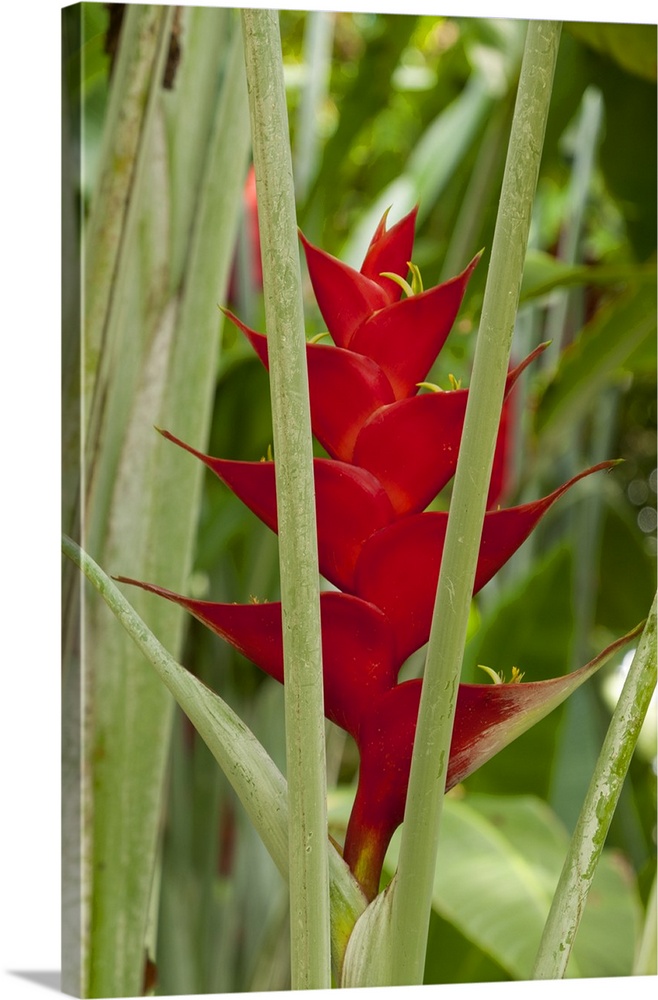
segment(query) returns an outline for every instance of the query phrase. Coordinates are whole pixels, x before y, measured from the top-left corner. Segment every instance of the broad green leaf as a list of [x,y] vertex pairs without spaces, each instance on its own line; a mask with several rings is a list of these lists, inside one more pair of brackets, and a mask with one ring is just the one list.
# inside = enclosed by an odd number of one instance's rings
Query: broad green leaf
[[583,265],[570,265],[545,252],[533,248],[527,253],[520,299],[525,301],[546,295],[557,288],[580,286],[614,287],[640,281],[655,285],[655,266],[651,263],[641,266],[624,263],[591,266]]
[[[601,626],[614,631],[627,629],[637,617],[637,609],[650,607],[655,587],[655,556],[650,553],[641,534],[633,520],[633,511],[627,504],[617,503],[606,508],[600,553],[599,576],[600,581],[597,599],[596,622]],[[624,587],[619,586],[619,580],[624,580]]]
[[479,618],[478,627],[466,649],[462,680],[473,683],[483,683],[484,675],[477,665],[485,665],[509,678],[512,665],[524,672],[524,682],[553,678],[567,660],[572,624],[570,593],[572,570],[572,557],[569,546],[562,544],[547,551],[548,545],[538,543],[539,553],[535,553],[532,536],[525,545],[503,570],[500,590],[487,594],[488,601],[478,601]]
[[[445,800],[432,909],[515,979],[529,980],[536,952],[568,845],[568,835],[547,805],[533,796],[516,797],[468,795],[462,800],[450,794]],[[568,969],[568,976],[576,978],[630,975],[641,915],[637,891],[624,861],[616,852],[603,853]],[[346,954],[344,986],[387,985],[387,953],[390,946],[390,906],[396,883],[395,878],[358,920]],[[400,832],[393,837],[385,868],[391,873],[396,867]]]
[[[475,795],[461,800],[448,796],[445,805],[433,899],[433,908],[509,972],[513,978],[521,980],[530,978],[536,951],[568,844],[568,836],[548,807],[535,797],[491,797]],[[623,863],[617,855],[605,853],[595,879],[595,886],[578,934],[568,975],[574,977],[630,975],[639,921],[638,898]],[[395,859],[395,842],[388,858]]]
[[563,353],[557,372],[542,396],[536,416],[536,427],[539,434],[553,436],[563,432],[587,412],[602,388],[619,378],[636,350],[647,342],[655,342],[656,330],[656,286],[647,285],[629,291],[603,306],[574,342]]
[[432,910],[430,921],[424,976],[424,983],[428,985],[433,984],[502,982],[510,979],[509,973],[498,963],[471,941],[467,939],[455,925],[443,919],[436,911]]
[[595,23],[572,22],[565,27],[577,38],[600,53],[611,58],[627,71],[654,82],[657,74],[656,50],[656,26],[651,24]]

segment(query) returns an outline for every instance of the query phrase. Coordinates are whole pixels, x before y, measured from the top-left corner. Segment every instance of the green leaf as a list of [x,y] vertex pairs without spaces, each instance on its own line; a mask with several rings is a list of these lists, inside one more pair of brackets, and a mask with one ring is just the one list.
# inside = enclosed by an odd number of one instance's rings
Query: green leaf
[[531,248],[526,255],[521,294],[521,300],[526,301],[546,295],[557,288],[580,286],[614,287],[632,282],[636,284],[640,282],[655,285],[655,267],[652,262],[640,267],[635,264],[620,263],[594,266],[568,264],[545,252]]
[[410,155],[405,171],[386,187],[359,221],[341,255],[347,261],[358,267],[367,249],[370,236],[387,208],[394,205],[395,218],[400,217],[412,209],[415,204],[419,205],[418,224],[428,214],[470,147],[492,106],[492,95],[488,84],[482,75],[474,74],[460,95],[439,114],[429,126]]
[[[535,796],[467,796],[463,801],[450,794],[444,804],[439,861],[433,888],[433,911],[515,979],[529,980],[540,939],[569,842],[567,833],[548,806]],[[630,975],[641,922],[640,900],[627,865],[617,852],[604,851],[566,975],[576,978]],[[390,907],[396,884],[395,878],[358,920],[346,954],[343,986],[386,985],[388,953],[390,946]],[[400,836],[397,832],[387,854],[386,869],[390,872],[396,868]],[[439,937],[434,947],[446,947]]]
[[[65,536],[62,545],[64,553],[76,563],[99,592],[116,617],[150,663],[195,727],[229,780],[278,868],[285,877],[288,872],[288,819],[287,788],[285,779],[263,747],[244,723],[224,701],[173,659],[150,631],[118,589],[94,561]],[[329,871],[332,924],[331,929],[332,950],[337,974],[339,974],[345,947],[357,917],[365,908],[365,899],[356,881],[337,851],[329,844]]]
[[592,320],[562,355],[557,372],[542,396],[536,416],[536,429],[539,434],[555,436],[563,433],[585,414],[603,388],[621,377],[635,351],[648,342],[655,342],[656,330],[656,286],[647,285],[628,291],[600,309]]
[[425,964],[424,984],[477,983],[509,981],[510,977],[505,969],[460,932],[454,925],[445,920],[433,908],[431,916]]
[[656,26],[651,24],[595,23],[571,22],[566,27],[574,36],[598,52],[612,59],[624,70],[655,82],[657,74],[656,47]]
[[[599,583],[596,612],[596,623],[614,632],[628,629],[638,616],[638,609],[650,606],[655,587],[655,559],[646,546],[644,538],[634,522],[632,509],[626,504],[607,505],[604,518],[598,575]],[[624,587],[619,586],[619,580],[624,580]]]
[[[532,561],[527,572],[521,572],[512,580],[499,597],[484,608],[479,629],[467,646],[463,680],[482,682],[476,664],[484,664],[509,677],[512,665],[525,672],[524,681],[542,680],[555,675],[569,660],[572,639],[573,615],[571,604],[571,554],[567,546],[561,546],[539,561]],[[548,794],[552,760],[561,709],[540,724],[532,728],[470,777],[468,787],[475,791]]]
[[[535,797],[494,797],[474,795],[461,800],[448,796],[445,803],[440,852],[433,893],[433,909],[510,973],[514,979],[529,979],[535,955],[568,844],[568,835],[549,808]],[[574,977],[630,975],[640,916],[638,898],[623,863],[617,855],[606,852],[596,876],[594,889],[579,932],[567,975]],[[388,856],[394,864],[397,837]]]

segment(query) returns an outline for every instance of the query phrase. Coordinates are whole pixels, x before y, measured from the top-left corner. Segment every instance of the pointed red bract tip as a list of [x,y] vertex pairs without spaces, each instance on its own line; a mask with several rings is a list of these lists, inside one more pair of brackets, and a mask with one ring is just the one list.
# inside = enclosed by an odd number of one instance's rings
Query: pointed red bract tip
[[160,596],[182,607],[217,634],[230,643],[242,654],[279,682],[283,683],[283,657],[281,627],[281,604],[268,602],[247,604],[224,604],[188,598],[162,587],[130,578],[119,576],[116,581],[138,587],[146,591]]
[[390,300],[381,285],[329,254],[313,245],[302,234],[301,238],[305,253],[309,274],[317,302],[330,334],[337,346],[348,348],[356,329],[374,312],[386,306]]
[[[377,409],[362,427],[356,439],[352,462],[371,471],[385,487],[397,515],[422,512],[454,475],[458,457],[469,390],[460,389],[412,396]],[[546,347],[542,344],[508,375],[505,392],[509,393],[522,372]]]
[[411,212],[386,230],[386,222],[389,210],[386,211],[371,241],[361,268],[361,273],[381,286],[387,296],[389,304],[400,299],[403,290],[395,281],[382,276],[382,272],[390,272],[406,278],[409,268],[408,263],[412,258],[415,224],[418,209],[417,205]]
[[[357,737],[360,755],[359,783],[345,838],[344,857],[370,899],[377,893],[384,857],[392,835],[403,820],[422,686],[421,680],[414,679],[398,685],[377,698]],[[462,781],[552,711],[614,655],[641,632],[641,625],[612,643],[585,666],[571,673],[539,682],[459,685],[446,780],[446,792]]]
[[263,334],[253,330],[245,324],[228,309],[222,308],[223,313],[247,338],[266,369],[269,369],[269,357],[268,352],[267,337]]
[[416,394],[418,383],[423,381],[450,333],[463,299],[468,282],[477,262],[475,258],[461,274],[440,285],[394,303],[370,316],[355,332],[350,342],[350,349],[371,358],[382,368],[392,386],[396,400]]
[[[394,520],[394,512],[387,494],[377,479],[368,471],[346,463],[317,458],[313,460],[317,526],[319,569],[325,578],[340,589],[352,592],[354,588],[354,569],[363,544],[373,533]],[[196,451],[165,431],[164,436],[196,456],[262,521],[273,531],[278,532],[275,465],[272,461],[245,462],[215,458]]]
[[[394,685],[397,671],[393,656],[393,646],[389,624],[380,609],[354,596],[333,591],[320,594],[325,715],[356,738],[363,719],[376,699]],[[118,582],[131,585],[160,596],[182,607],[273,678],[282,683],[284,679],[282,617],[280,601],[245,604],[226,604],[188,598],[152,584],[121,576],[115,578]]]
[[[372,536],[363,546],[355,571],[355,593],[382,609],[391,622],[396,639],[398,657],[400,664],[413,652],[428,641],[448,519],[447,512],[427,512],[398,519]],[[595,472],[610,468],[614,463],[604,462],[577,475],[544,498],[521,506],[486,512],[473,592],[477,593],[514,554],[552,505],[579,480]]]

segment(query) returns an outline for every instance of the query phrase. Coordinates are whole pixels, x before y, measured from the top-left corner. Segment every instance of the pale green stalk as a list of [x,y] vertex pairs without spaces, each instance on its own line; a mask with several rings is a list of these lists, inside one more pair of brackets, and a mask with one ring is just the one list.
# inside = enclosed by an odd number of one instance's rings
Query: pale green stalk
[[[63,341],[63,439],[76,449],[63,452],[65,485],[65,525],[79,535],[88,525],[88,506],[84,499],[95,466],[101,463],[96,445],[100,429],[102,405],[112,379],[116,337],[109,327],[130,217],[135,221],[135,203],[146,137],[152,135],[159,79],[164,62],[173,12],[161,7],[147,6],[127,10],[110,95],[98,178],[88,218],[84,224],[81,274],[76,275],[81,304],[64,322],[77,322],[77,328],[65,326]],[[62,977],[65,990],[84,997],[94,990],[91,971],[103,963],[91,957],[98,950],[94,916],[94,897],[97,873],[113,874],[95,856],[97,845],[94,828],[99,790],[92,747],[94,739],[90,671],[85,661],[83,633],[87,623],[81,618],[80,595],[76,579],[65,573],[63,584],[62,757],[63,812]],[[143,957],[141,943],[129,934],[125,955],[117,956],[115,946],[107,947],[107,963],[114,970],[114,988],[129,991],[141,980]],[[125,892],[123,908],[135,915],[138,909]],[[146,903],[150,888],[146,871],[142,885]],[[72,220],[82,208],[68,206]],[[83,160],[80,165],[83,177],[88,165]],[[153,787],[151,774],[144,787]]]
[[[183,590],[190,572],[203,469],[156,434],[152,425],[171,427],[185,440],[204,445],[209,421],[219,342],[218,301],[222,301],[230,264],[249,145],[246,87],[239,34],[221,11],[187,8],[176,19],[185,40],[175,82],[186,87],[164,92],[161,83],[174,9],[168,10],[148,75],[131,49],[130,70],[121,75],[125,44],[132,45],[132,7],[127,12],[112,88],[119,87],[119,99],[111,96],[105,148],[108,188],[96,199],[88,230],[85,287],[92,299],[99,293],[94,280],[109,284],[103,312],[86,329],[82,395],[93,390],[94,400],[83,402],[80,421],[88,446],[81,505],[85,546],[111,570]],[[66,903],[65,921],[75,920],[65,934],[64,975],[74,994],[102,996],[135,995],[141,990],[159,836],[173,700],[122,631],[108,627],[107,611],[98,601],[83,602],[80,619],[67,631],[63,690],[65,787],[81,786],[81,804],[67,820],[66,873],[75,866],[80,873],[79,916]],[[181,609],[138,593],[134,600],[168,648],[177,649],[182,638],[184,619]],[[180,168],[178,123],[189,118],[191,105],[197,118],[196,137]],[[120,227],[103,269],[95,246],[114,226],[119,211]],[[131,180],[117,205],[111,169]],[[136,115],[134,88],[141,94],[142,116]],[[131,143],[126,142],[123,113],[130,119]],[[204,22],[206,31],[188,31],[192,23]]]
[[298,111],[295,156],[294,161],[297,196],[300,202],[305,199],[316,170],[321,135],[319,119],[328,88],[331,68],[331,56],[334,34],[335,12],[318,10],[307,12],[304,39],[304,67],[305,73]]
[[[207,687],[174,659],[99,565],[67,535],[62,535],[62,551],[84,574],[101,596],[113,614],[155,670],[195,727],[231,783],[277,867],[284,877],[288,875],[288,813],[286,779],[253,734],[225,701]],[[333,921],[332,934],[337,976],[339,972],[348,937],[357,919],[365,910],[366,900],[356,880],[335,848],[331,847],[328,852]]]
[[[181,666],[156,637],[114,583],[90,556],[68,537],[62,536],[62,552],[82,571],[193,723],[233,787],[281,874],[286,878],[289,869],[287,788],[285,779],[260,743],[227,703]],[[330,846],[328,853],[330,893],[332,904],[332,939],[336,976],[339,977],[346,944],[353,927],[365,908],[366,902],[360,888],[337,850]]]
[[462,442],[457,467],[422,692],[397,873],[392,891],[392,985],[417,984],[422,981],[449,749],[470,606],[491,469],[517,307],[561,27],[559,23],[536,21],[529,24],[491,257]]
[[136,192],[145,169],[145,150],[154,126],[157,102],[173,18],[174,9],[155,5],[127,6],[105,124],[99,174],[89,214],[89,224],[84,234],[84,343],[83,402],[85,417],[90,426],[84,428],[88,461],[92,458],[97,446],[98,423],[100,419],[97,383],[107,371],[112,359],[108,346],[108,328],[129,228],[136,220]]
[[243,10],[242,16],[249,94],[263,264],[265,310],[268,335],[278,519],[283,630],[287,771],[290,807],[290,864],[292,983],[293,989],[330,987],[330,941],[324,725],[318,564],[311,432],[301,280],[288,123],[277,11]]
[[656,597],[614,713],[575,829],[541,940],[533,974],[533,979],[558,979],[564,976],[584,907],[633,753],[656,683]]
[[[589,87],[583,97],[579,125],[575,136],[574,160],[568,192],[567,213],[558,251],[558,259],[567,263],[575,263],[578,258],[578,252],[582,234],[584,216],[590,195],[592,178],[603,119],[603,100],[600,91]],[[559,359],[565,342],[566,326],[572,294],[569,289],[564,289],[549,310],[546,327],[546,339],[553,342],[552,358]]]
[[440,282],[447,281],[462,269],[464,260],[468,260],[478,233],[481,229],[482,221],[488,202],[498,182],[498,167],[504,153],[504,146],[511,107],[511,103],[506,99],[494,109],[478,150],[478,156],[465,191],[446,252],[440,275]]

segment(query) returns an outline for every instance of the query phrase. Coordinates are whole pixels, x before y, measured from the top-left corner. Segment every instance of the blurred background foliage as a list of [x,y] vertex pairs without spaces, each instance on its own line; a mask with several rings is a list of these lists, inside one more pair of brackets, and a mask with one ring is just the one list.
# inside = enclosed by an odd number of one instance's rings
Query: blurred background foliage
[[[514,347],[516,361],[547,338],[553,343],[515,390],[508,428],[504,505],[541,496],[580,469],[608,457],[625,460],[611,474],[589,478],[564,499],[503,571],[475,600],[463,679],[484,682],[478,663],[509,675],[515,665],[532,681],[571,670],[646,616],[656,585],[656,27],[648,25],[566,24],[563,31]],[[281,26],[300,225],[308,239],[357,265],[376,222],[390,204],[392,221],[419,204],[419,224],[414,256],[427,287],[459,271],[484,246],[456,326],[430,379],[446,388],[450,374],[468,383],[524,39],[524,23],[439,16],[282,11]],[[525,978],[571,831],[610,717],[622,665],[618,663],[451,793],[441,864],[459,867],[462,907],[453,902],[455,884],[438,876],[427,966],[428,983]],[[289,985],[286,889],[205,747],[180,714],[175,720],[162,824],[156,962],[159,993],[284,989]],[[655,706],[646,745],[637,749],[572,964],[573,975],[629,975],[635,971],[646,903],[656,873]],[[225,601],[278,598],[277,540],[210,473],[205,478],[193,571],[186,593]],[[267,375],[239,333],[226,323],[217,371],[210,440],[190,443],[222,457],[257,461],[272,441]],[[182,661],[230,702],[284,770],[281,689],[194,621],[188,623]],[[80,116],[86,201],[93,187],[121,5],[85,4],[84,66],[70,90]],[[228,304],[248,324],[264,330],[253,186],[247,181]],[[332,834],[341,839],[358,760],[348,738],[328,725]],[[509,906],[500,889],[506,864],[520,879]],[[307,287],[308,335],[322,331],[322,319]],[[418,654],[405,668],[408,675],[423,668]],[[446,507],[449,490],[435,502]]]

